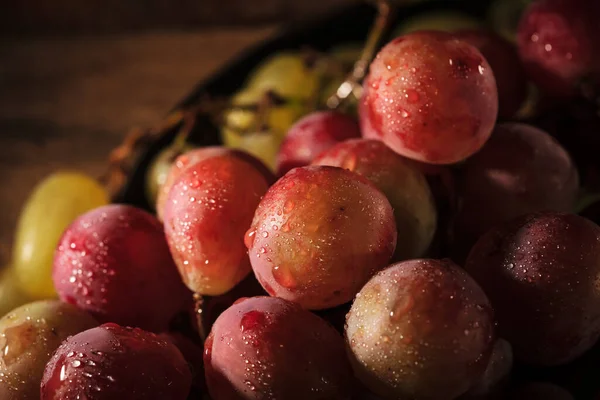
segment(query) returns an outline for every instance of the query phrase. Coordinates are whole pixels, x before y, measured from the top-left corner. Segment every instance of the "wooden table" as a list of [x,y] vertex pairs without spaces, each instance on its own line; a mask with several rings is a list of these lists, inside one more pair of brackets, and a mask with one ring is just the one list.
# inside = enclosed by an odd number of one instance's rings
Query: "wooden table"
[[223,63],[244,48],[265,38],[275,31],[273,27],[184,33],[158,33],[115,36],[39,39],[0,39],[0,264],[9,262],[10,250],[15,226],[21,206],[36,183],[56,169],[77,169],[96,176],[102,172],[108,152],[120,143],[128,129],[135,126],[149,126],[156,122],[197,82],[216,70]]

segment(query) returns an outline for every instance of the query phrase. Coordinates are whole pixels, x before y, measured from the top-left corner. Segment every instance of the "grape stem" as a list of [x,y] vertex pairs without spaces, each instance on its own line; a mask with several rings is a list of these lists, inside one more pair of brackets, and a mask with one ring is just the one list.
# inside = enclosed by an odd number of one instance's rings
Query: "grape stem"
[[204,300],[203,296],[197,293],[194,293],[194,308],[196,319],[196,324],[199,336],[203,342],[206,340],[207,334],[203,321],[202,316],[204,309]]
[[356,61],[352,70],[345,80],[338,88],[335,94],[330,97],[327,101],[327,106],[331,109],[336,109],[345,102],[345,101],[352,93],[359,99],[362,92],[361,82],[365,78],[370,64],[379,48],[381,42],[387,32],[391,26],[394,9],[388,0],[370,0],[370,2],[374,2],[377,8],[378,13],[372,28],[369,33],[361,54],[360,58]]

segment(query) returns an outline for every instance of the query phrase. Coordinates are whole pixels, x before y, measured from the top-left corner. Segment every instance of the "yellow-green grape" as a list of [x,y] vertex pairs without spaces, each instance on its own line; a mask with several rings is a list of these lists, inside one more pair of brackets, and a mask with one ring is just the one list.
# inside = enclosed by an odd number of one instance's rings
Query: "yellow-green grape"
[[254,70],[251,74],[247,84],[248,87],[265,91],[271,90],[283,97],[297,99],[309,99],[313,97],[318,89],[320,78],[320,71],[312,65],[309,65],[301,54],[297,53],[280,53],[268,59]]
[[449,32],[453,32],[464,29],[476,29],[482,26],[480,21],[473,17],[468,15],[452,11],[436,11],[416,16],[408,20],[399,26],[394,32],[393,37],[399,36],[416,31],[427,30],[433,30]]
[[28,297],[20,288],[16,281],[13,267],[4,267],[0,273],[0,317],[4,316],[7,313],[15,308],[20,306],[30,301]]
[[517,29],[522,13],[533,0],[496,0],[491,5],[489,9],[488,17],[494,29],[509,41],[516,42],[516,35]]
[[[332,68],[327,69],[330,73],[324,78],[319,99],[320,105],[324,107],[328,105],[329,98],[335,94],[347,77],[356,62],[360,58],[362,51],[362,45],[358,44],[348,44],[332,49],[329,55],[331,59],[339,64]],[[357,110],[358,99],[355,95],[350,94],[346,103],[347,107],[347,112],[353,113]]]
[[270,132],[253,132],[241,133],[225,128],[222,133],[224,142],[227,147],[243,150],[259,159],[273,171],[276,170],[275,160],[282,140]]
[[344,65],[348,67],[348,71],[352,68],[355,62],[359,59],[361,55],[363,50],[364,44],[358,43],[350,43],[334,47],[330,52],[330,56]]
[[84,174],[73,172],[59,172],[48,177],[38,185],[30,196],[21,213],[17,228],[15,243],[13,249],[13,265],[18,283],[22,290],[34,299],[52,298],[56,296],[51,275],[55,249],[63,232],[76,217],[90,210],[109,203],[109,197],[106,191],[98,182]]
[[27,304],[11,311],[0,320],[0,400],[40,400],[40,384],[45,366],[55,350],[68,337],[96,326],[97,322],[90,315],[74,306],[55,300],[46,300]]
[[146,173],[146,182],[145,186],[147,199],[149,204],[154,207],[156,203],[157,197],[160,190],[167,178],[170,168],[176,157],[184,152],[192,149],[192,146],[187,145],[182,148],[178,146],[176,147],[171,146],[164,149],[156,155]]

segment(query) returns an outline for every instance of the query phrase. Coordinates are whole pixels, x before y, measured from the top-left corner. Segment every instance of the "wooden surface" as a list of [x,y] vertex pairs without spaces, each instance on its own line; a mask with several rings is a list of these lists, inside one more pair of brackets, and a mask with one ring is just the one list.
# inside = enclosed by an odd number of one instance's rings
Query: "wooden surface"
[[36,183],[56,169],[78,169],[97,176],[102,172],[108,152],[119,144],[127,130],[134,126],[148,126],[159,120],[197,82],[215,70],[227,60],[244,48],[265,38],[273,32],[274,28],[253,28],[238,30],[220,30],[192,33],[158,33],[121,36],[85,37],[66,39],[42,39],[0,40],[0,263],[8,262],[14,228],[21,206]]
[[112,32],[166,28],[190,28],[195,29],[224,24],[230,25],[272,23],[285,23],[312,18],[333,8],[348,4],[360,0],[166,0],[24,0],[10,1],[6,0],[0,9],[0,33],[33,33]]

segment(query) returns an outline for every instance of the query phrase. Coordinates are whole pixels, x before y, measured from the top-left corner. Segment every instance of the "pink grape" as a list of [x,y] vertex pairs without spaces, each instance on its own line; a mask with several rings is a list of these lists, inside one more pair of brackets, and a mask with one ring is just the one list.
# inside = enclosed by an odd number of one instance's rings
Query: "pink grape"
[[205,357],[206,379],[211,397],[215,400],[260,400],[275,399],[298,400],[348,400],[353,390],[352,372],[346,357],[342,337],[332,326],[295,303],[275,297],[255,297],[238,301],[217,319],[205,344]]
[[191,374],[184,358],[175,345],[154,334],[135,328],[127,328],[110,323],[80,333],[67,339],[56,351],[46,366],[41,384],[40,400],[76,400],[83,399],[106,400],[126,399],[131,400],[186,400],[191,384]]
[[253,269],[258,280],[269,294],[296,302],[309,309],[322,309],[334,307],[350,301],[371,276],[387,265],[394,252],[397,234],[392,207],[384,194],[365,178],[355,173],[341,168],[325,166],[311,166],[293,169],[269,189],[257,208],[252,225],[246,236],[246,243]]
[[234,154],[225,154],[208,158],[193,165],[180,174],[171,188],[164,212],[164,223],[166,236],[173,257],[183,279],[187,286],[196,293],[204,295],[219,295],[224,294],[245,278],[251,270],[250,263],[244,243],[244,234],[250,226],[254,212],[261,198],[267,190],[269,184],[262,173],[252,165]]
[[61,239],[54,259],[53,280],[60,299],[89,312],[102,322],[112,322],[157,331],[165,329],[173,317],[191,301],[191,294],[182,282],[168,248],[162,226],[156,218],[145,211],[126,205],[108,205],[93,210],[77,218],[67,229]]
[[294,168],[309,165],[318,154],[347,139],[356,138],[361,136],[358,122],[351,116],[332,111],[323,111],[310,114],[302,118],[291,127],[281,145],[277,158],[277,167],[278,175],[282,176],[290,170]]
[[365,89],[359,109],[363,136],[381,140],[398,153],[409,158],[434,164],[452,164],[463,160],[479,150],[490,136],[496,120],[498,109],[498,97],[495,79],[491,68],[477,48],[446,33],[440,32],[416,32],[397,38],[385,46],[371,64],[369,74],[364,84]]

